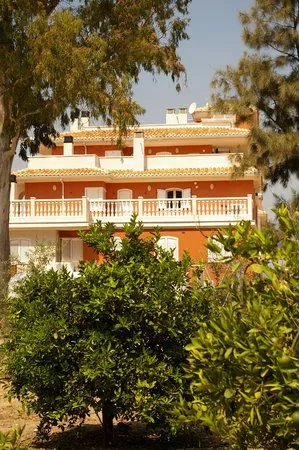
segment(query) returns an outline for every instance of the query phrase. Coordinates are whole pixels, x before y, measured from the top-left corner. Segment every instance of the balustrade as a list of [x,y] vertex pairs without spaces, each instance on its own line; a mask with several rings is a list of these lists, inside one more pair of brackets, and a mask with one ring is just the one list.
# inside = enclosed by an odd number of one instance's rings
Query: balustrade
[[214,198],[199,198],[195,196],[191,198],[169,199],[145,199],[141,197],[137,199],[120,200],[90,199],[83,197],[79,199],[44,199],[16,200],[11,202],[10,209],[11,223],[26,220],[33,222],[43,218],[57,223],[62,218],[71,220],[78,218],[79,221],[89,223],[98,220],[106,221],[127,222],[134,213],[144,222],[155,220],[159,221],[164,220],[169,223],[177,220],[190,222],[219,221],[238,221],[243,219],[252,220],[252,195],[246,197]]

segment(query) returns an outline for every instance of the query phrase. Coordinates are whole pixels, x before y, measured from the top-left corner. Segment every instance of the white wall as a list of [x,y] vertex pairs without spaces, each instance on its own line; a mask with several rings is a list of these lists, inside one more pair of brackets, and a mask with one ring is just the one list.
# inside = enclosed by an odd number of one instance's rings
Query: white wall
[[69,155],[71,156],[59,155],[55,156],[49,155],[45,155],[41,156],[35,156],[29,158],[28,169],[69,169],[90,168],[94,168],[99,167],[98,162],[98,157],[95,155]]
[[[10,240],[13,241],[17,240],[21,241],[23,240],[29,243],[28,247],[26,244],[26,252],[30,252],[34,250],[38,243],[42,243],[51,245],[55,246],[57,241],[58,235],[57,231],[53,230],[43,230],[39,231],[27,230],[14,230],[10,232]],[[25,260],[20,262],[26,262]],[[55,257],[52,259],[55,260]]]
[[159,169],[163,168],[168,169],[190,168],[229,167],[233,167],[229,157],[231,155],[227,154],[191,155],[185,154],[187,155],[158,156],[160,155],[148,156],[146,158],[146,169]]

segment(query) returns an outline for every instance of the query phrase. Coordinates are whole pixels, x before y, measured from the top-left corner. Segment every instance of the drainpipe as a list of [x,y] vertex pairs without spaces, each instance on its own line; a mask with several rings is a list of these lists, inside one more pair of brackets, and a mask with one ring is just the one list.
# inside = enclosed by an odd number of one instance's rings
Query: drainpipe
[[145,148],[144,137],[144,133],[139,131],[134,132],[133,147],[133,152],[134,166],[134,170],[144,171],[145,169]]
[[60,180],[62,187],[62,193],[61,198],[64,199],[64,183],[62,179],[60,179]]

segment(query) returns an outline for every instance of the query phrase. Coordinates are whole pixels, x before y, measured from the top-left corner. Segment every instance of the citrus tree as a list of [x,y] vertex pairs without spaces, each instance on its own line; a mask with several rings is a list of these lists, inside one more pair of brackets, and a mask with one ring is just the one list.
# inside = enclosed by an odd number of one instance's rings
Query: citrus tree
[[72,278],[65,269],[60,272],[33,270],[21,283],[12,301],[10,323],[11,331],[8,337],[6,369],[11,381],[11,393],[19,397],[41,417],[41,429],[45,430],[52,425],[85,417],[92,408],[102,416],[107,445],[112,442],[113,419],[120,418],[137,420],[169,428],[168,419],[171,403],[188,389],[181,365],[187,353],[184,349],[206,313],[204,302],[194,295],[189,276],[190,260],[186,255],[181,262],[175,260],[171,252],[167,252],[158,245],[159,237],[158,232],[143,238],[143,227],[133,219],[126,227],[121,249],[114,239],[116,228],[112,225],[95,224],[82,237],[103,259],[102,263],[92,262],[84,264],[78,278]]
[[234,274],[215,288],[222,300],[220,304],[214,304],[210,319],[206,323],[196,334],[187,348],[189,352],[188,363],[186,369],[192,392],[192,401],[188,402],[182,401],[180,416],[181,421],[205,423],[213,430],[234,443],[233,448],[262,447],[266,449],[285,449],[299,444],[299,302],[299,266],[298,262],[299,248],[299,211],[291,213],[287,207],[283,206],[277,211],[278,229],[270,228],[261,232],[245,222],[224,233],[219,232],[215,242],[211,243],[211,250],[216,251],[219,243],[230,253],[234,268]]

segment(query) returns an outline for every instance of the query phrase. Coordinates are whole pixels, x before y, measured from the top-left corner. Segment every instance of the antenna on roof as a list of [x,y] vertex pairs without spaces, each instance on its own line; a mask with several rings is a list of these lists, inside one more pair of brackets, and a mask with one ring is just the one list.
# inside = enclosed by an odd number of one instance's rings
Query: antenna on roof
[[190,112],[188,113],[192,115],[195,111],[197,107],[197,106],[196,102],[193,102],[189,107],[188,111]]

